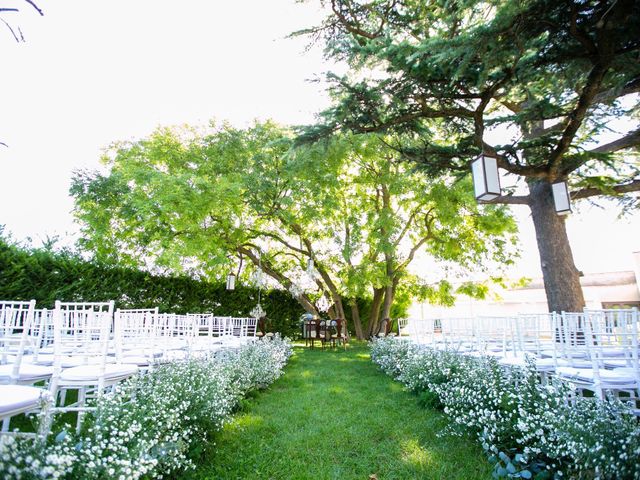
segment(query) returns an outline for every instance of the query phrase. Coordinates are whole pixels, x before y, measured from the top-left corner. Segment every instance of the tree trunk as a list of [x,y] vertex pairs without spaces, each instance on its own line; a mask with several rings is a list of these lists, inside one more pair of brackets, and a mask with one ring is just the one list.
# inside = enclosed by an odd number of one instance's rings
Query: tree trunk
[[369,318],[369,323],[367,331],[367,339],[374,335],[377,331],[379,324],[379,319],[380,309],[384,296],[385,288],[374,288],[374,294],[370,313]]
[[359,310],[356,299],[355,298],[351,304],[351,315],[357,339],[361,340],[365,339],[361,321],[360,317]]
[[564,217],[560,216],[556,213],[550,183],[545,180],[532,180],[528,182],[530,193],[530,208],[535,229],[549,311],[559,312],[564,311],[577,312],[582,311],[585,305],[582,289],[580,283],[580,273],[575,266],[566,230]]
[[[395,299],[395,295],[399,281],[397,277],[392,280],[392,285],[385,289],[385,295],[382,313],[381,318],[389,318],[391,321],[391,308]],[[392,321],[389,327],[390,329],[394,326]]]
[[382,309],[381,319],[390,318],[390,312],[394,297],[394,288],[391,284],[385,288],[384,300]]

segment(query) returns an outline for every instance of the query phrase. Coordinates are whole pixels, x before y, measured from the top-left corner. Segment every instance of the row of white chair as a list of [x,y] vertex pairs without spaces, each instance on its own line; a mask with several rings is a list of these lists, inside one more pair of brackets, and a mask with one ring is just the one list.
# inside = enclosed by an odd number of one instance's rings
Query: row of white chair
[[507,368],[524,366],[528,362],[532,362],[545,381],[551,374],[573,383],[581,393],[588,389],[602,399],[609,393],[636,403],[640,397],[639,338],[639,315],[637,309],[607,309],[532,315],[521,315],[506,317],[446,318],[435,320],[420,320],[410,319],[405,330],[408,334],[399,338],[432,348],[454,351],[464,355],[479,356],[496,356],[500,364]]
[[[253,318],[216,317],[209,314],[178,315],[174,314],[159,314],[157,309],[114,310],[114,301],[89,303],[57,302],[53,310],[36,310],[34,300],[29,302],[19,301],[0,301],[0,417],[3,421],[2,432],[8,432],[10,418],[16,414],[36,410],[40,407],[44,397],[49,397],[48,417],[40,433],[46,434],[51,417],[55,412],[78,411],[77,428],[81,425],[83,413],[87,410],[87,399],[100,394],[117,383],[160,362],[183,359],[189,357],[206,355],[224,348],[234,348],[255,338],[257,320]],[[65,404],[67,390],[75,390],[79,393],[77,403]]]

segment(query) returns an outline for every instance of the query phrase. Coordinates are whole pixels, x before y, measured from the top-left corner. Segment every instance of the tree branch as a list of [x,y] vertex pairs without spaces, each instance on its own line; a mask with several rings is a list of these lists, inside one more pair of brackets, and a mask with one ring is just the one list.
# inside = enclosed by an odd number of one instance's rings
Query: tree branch
[[478,203],[489,204],[502,204],[517,205],[515,204],[522,205],[528,205],[530,201],[530,196],[504,195],[492,200],[482,201]]
[[[255,266],[259,266],[266,273],[277,281],[288,290],[293,284],[293,283],[290,279],[280,272],[276,270],[270,265],[268,261],[262,261],[255,253],[252,249],[245,245],[237,246],[237,252],[247,256]],[[297,297],[299,301],[307,311],[317,314],[315,307],[306,295],[302,294]]]
[[364,30],[356,23],[354,24],[347,19],[343,13],[339,11],[335,0],[331,0],[331,6],[332,10],[338,19],[339,23],[350,33],[354,35],[363,37],[372,40],[380,36],[381,33],[385,23],[384,17],[381,21],[381,23],[378,29],[375,33],[370,33]]
[[29,4],[42,16],[44,16],[44,14],[42,10],[31,0],[24,0]]
[[612,195],[612,192],[618,194],[640,191],[640,180],[634,180],[627,183],[614,186],[610,189],[603,189],[596,187],[591,187],[569,193],[572,200],[576,200],[599,195]]
[[581,125],[592,102],[598,91],[608,67],[608,66],[598,62],[590,72],[575,109],[568,115],[569,121],[556,148],[552,151],[549,159],[550,171],[550,178],[553,180],[559,176],[562,157],[569,148],[574,138],[576,133]]
[[632,147],[640,145],[640,128],[639,128],[614,141],[591,150],[588,152],[595,153],[609,153]]
[[4,19],[0,18],[0,22],[1,20],[9,30],[13,36],[16,41],[16,42],[20,42],[21,40],[17,35],[13,29],[8,22],[7,23]]
[[621,89],[610,89],[602,91],[595,96],[592,103],[608,103],[617,98],[630,94],[640,92],[640,76],[631,80]]

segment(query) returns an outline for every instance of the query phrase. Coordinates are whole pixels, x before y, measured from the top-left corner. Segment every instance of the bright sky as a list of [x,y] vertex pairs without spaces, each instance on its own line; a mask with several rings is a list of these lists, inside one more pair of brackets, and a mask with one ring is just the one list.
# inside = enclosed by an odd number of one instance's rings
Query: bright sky
[[[0,28],[3,71],[0,115],[0,140],[9,146],[0,148],[0,222],[17,239],[32,237],[36,243],[47,236],[71,237],[77,230],[71,214],[73,204],[68,194],[72,170],[97,167],[101,150],[113,141],[143,137],[159,125],[202,124],[213,118],[242,126],[257,118],[292,124],[312,123],[314,114],[330,104],[321,84],[308,82],[328,68],[317,49],[304,53],[305,40],[284,38],[291,32],[316,24],[320,16],[314,4],[297,4],[292,0],[176,1],[154,0],[35,0],[46,16],[40,17],[23,1],[13,0],[22,12],[2,17],[22,29],[27,43],[16,43],[8,30]],[[616,212],[585,208],[567,220],[577,267],[586,272],[632,269],[631,251],[640,250],[640,216],[615,222]],[[533,231],[526,208],[520,211],[524,254],[518,270],[522,275],[539,276],[539,264]]]

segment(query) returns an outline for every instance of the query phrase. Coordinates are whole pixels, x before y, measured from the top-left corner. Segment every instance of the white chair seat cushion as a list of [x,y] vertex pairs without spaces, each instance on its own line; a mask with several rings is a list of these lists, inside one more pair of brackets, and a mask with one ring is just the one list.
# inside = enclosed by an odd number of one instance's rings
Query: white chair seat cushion
[[[97,381],[100,375],[101,369],[101,365],[84,365],[63,370],[60,376],[60,381],[84,382]],[[127,364],[107,364],[105,367],[104,378],[108,381],[122,379],[130,376],[136,373],[138,369],[135,365]]]
[[11,412],[23,410],[27,410],[38,407],[43,390],[35,387],[19,385],[0,385],[0,415]]
[[125,356],[121,359],[123,364],[129,364],[141,366],[147,366],[153,363],[159,359],[147,356],[141,355],[135,356]]
[[624,357],[629,354],[629,351],[622,348],[603,347],[599,349],[602,357],[609,358],[617,358]]
[[[537,371],[553,371],[556,366],[556,362],[558,366],[568,366],[568,362],[561,359],[558,359],[555,363],[552,358],[535,358],[535,364]],[[523,367],[527,366],[527,362],[525,358],[521,356],[516,357],[510,356],[512,357],[505,357],[499,360],[498,363],[504,366],[512,366]]]
[[[601,381],[610,384],[625,384],[634,383],[635,379],[632,371],[628,369],[620,368],[622,369],[608,370],[599,369],[599,374]],[[582,369],[571,367],[558,367],[555,372],[563,378],[576,380],[578,381],[593,382],[595,377],[595,372],[591,369]]]
[[[61,345],[60,348],[60,352],[63,353],[71,353],[78,349],[76,347],[68,345]],[[39,350],[40,353],[49,354],[54,354],[55,352],[54,347],[55,346],[51,345],[50,346],[44,347]]]
[[604,365],[609,368],[632,368],[632,360],[630,359],[625,360],[625,359],[620,358],[618,359],[612,359],[604,360]]
[[53,365],[54,359],[54,355],[50,353],[44,353],[46,354],[39,353],[36,361],[36,355],[26,355],[22,357],[22,361],[36,365],[43,365],[48,366]]
[[[87,363],[95,363],[99,360],[98,357],[88,358],[86,363],[83,356],[62,355],[61,358],[61,368],[69,368],[83,365]],[[39,354],[36,361],[36,356],[31,356],[23,357],[23,360],[33,364],[40,365],[52,366],[54,363],[55,356],[51,354]],[[113,363],[114,360],[108,358],[107,361]]]
[[[540,354],[544,357],[552,357],[554,356],[559,357],[563,356],[562,351],[559,347],[555,352],[552,350],[543,350]],[[573,350],[569,353],[573,359],[582,359],[588,357],[587,352],[583,350]]]
[[[53,367],[49,366],[35,365],[28,363],[22,362],[19,369],[19,376],[18,381],[27,381],[47,378],[53,374]],[[7,364],[3,365],[0,365],[0,381],[7,381],[11,378],[11,374],[13,369],[13,364]]]
[[123,349],[123,354],[122,352],[123,357],[137,357],[141,356],[152,357],[159,357],[163,355],[163,350],[159,348],[143,348],[139,348],[127,349]]
[[187,351],[183,350],[171,350],[167,352],[166,352],[164,356],[159,360],[164,361],[174,361],[187,359],[189,355]]

